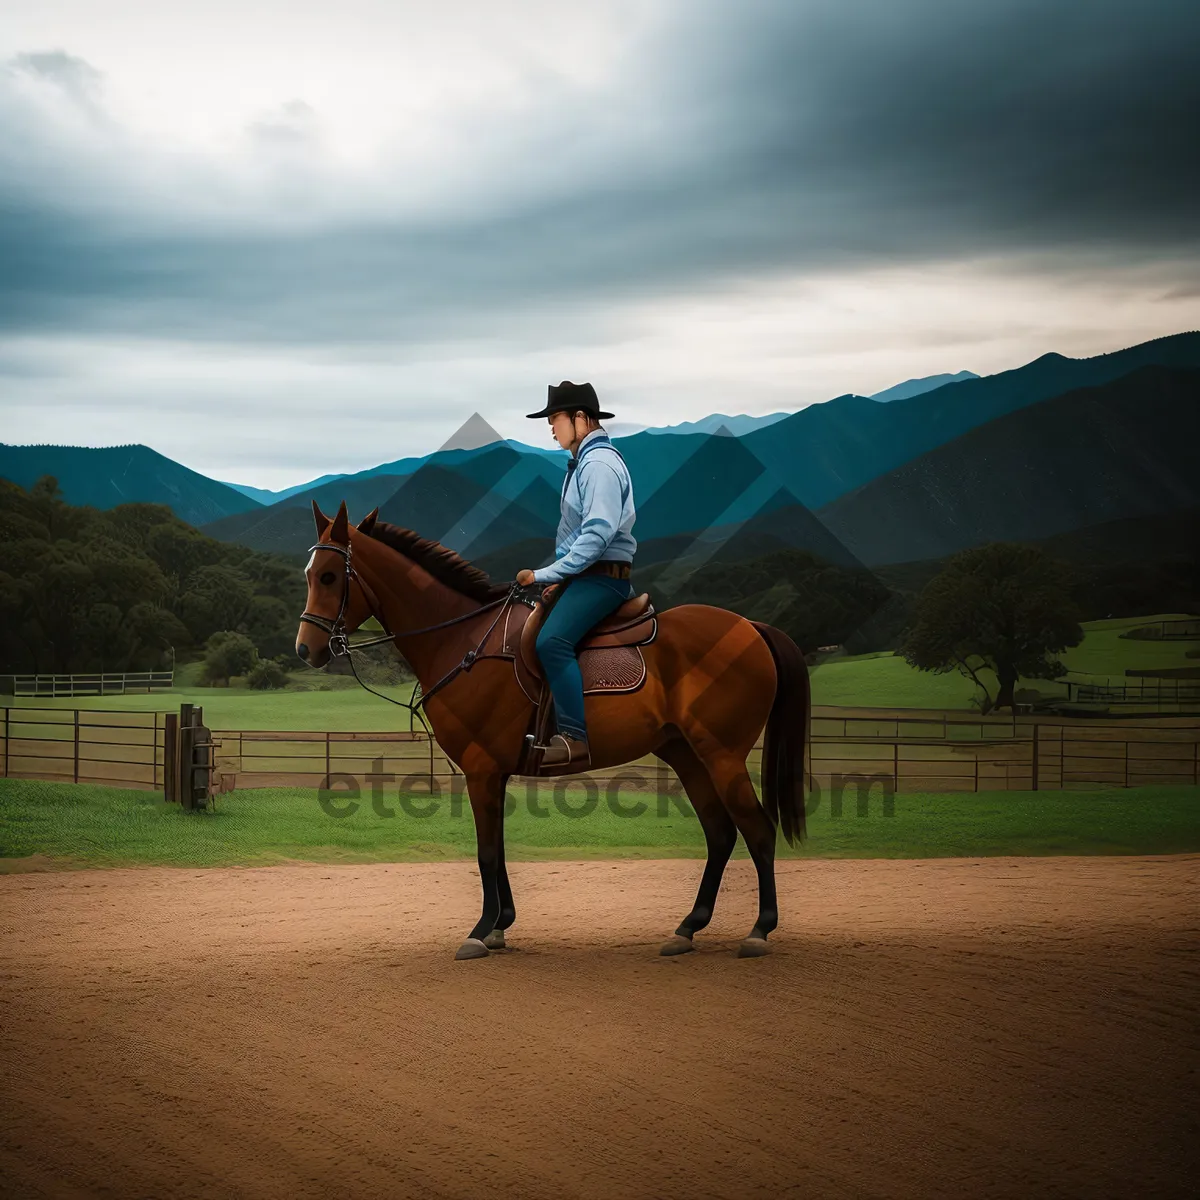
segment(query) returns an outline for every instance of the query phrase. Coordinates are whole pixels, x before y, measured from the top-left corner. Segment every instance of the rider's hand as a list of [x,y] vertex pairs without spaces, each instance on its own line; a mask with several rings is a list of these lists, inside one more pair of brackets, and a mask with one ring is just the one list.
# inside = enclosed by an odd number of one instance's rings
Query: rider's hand
[[521,569],[516,576],[516,582],[522,586],[530,586],[535,582],[534,571],[530,569]]

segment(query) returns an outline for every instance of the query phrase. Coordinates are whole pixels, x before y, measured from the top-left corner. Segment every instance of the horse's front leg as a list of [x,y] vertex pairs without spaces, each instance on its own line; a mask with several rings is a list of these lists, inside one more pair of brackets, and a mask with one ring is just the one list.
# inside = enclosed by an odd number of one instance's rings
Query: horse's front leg
[[499,772],[473,773],[467,774],[467,787],[476,829],[478,864],[482,888],[482,909],[480,919],[454,956],[459,960],[485,957],[490,953],[485,940],[496,926],[502,912],[500,878],[503,866],[502,853],[502,829],[505,779]]
[[501,782],[501,805],[499,826],[498,887],[500,903],[500,914],[494,927],[484,938],[485,945],[491,950],[506,948],[505,931],[515,922],[515,905],[506,867],[504,847],[504,817],[506,804],[505,795],[508,780],[506,776]]

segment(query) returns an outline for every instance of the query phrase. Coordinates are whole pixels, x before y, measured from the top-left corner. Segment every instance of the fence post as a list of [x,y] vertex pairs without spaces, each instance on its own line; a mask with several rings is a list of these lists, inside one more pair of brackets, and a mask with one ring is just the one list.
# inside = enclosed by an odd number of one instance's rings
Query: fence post
[[74,760],[74,782],[79,783],[79,752],[80,746],[79,711],[77,708],[74,712],[74,743],[73,748],[74,752],[73,756]]
[[[181,728],[183,724],[183,708],[187,709],[188,726],[181,729],[180,750],[181,769],[185,777],[185,783],[181,793],[184,807],[189,811],[206,807],[212,795],[213,770],[215,765],[214,747],[210,731],[203,723],[203,707],[189,705],[181,707]],[[202,783],[197,783],[197,775],[202,776]]]
[[6,705],[5,709],[4,734],[5,749],[4,762],[4,777],[7,778],[9,773],[10,741],[10,709]]
[[192,781],[191,764],[194,753],[194,727],[193,704],[183,702],[180,707],[179,720],[179,735],[177,748],[178,798],[182,808],[191,810],[191,785]]
[[179,717],[177,713],[167,712],[164,719],[164,797],[167,802],[177,802],[179,798],[178,791],[178,759],[177,755],[179,726]]
[[[211,742],[211,736],[203,724],[203,708],[197,705],[194,710],[194,729],[192,745],[192,752],[189,764],[189,795],[188,808],[198,808],[196,793],[199,789],[195,779],[198,769],[203,771],[204,788],[203,803],[198,806],[205,807],[211,791],[212,771],[206,768],[211,767],[213,761],[211,746],[206,745]],[[196,749],[200,750],[201,763],[196,762]]]

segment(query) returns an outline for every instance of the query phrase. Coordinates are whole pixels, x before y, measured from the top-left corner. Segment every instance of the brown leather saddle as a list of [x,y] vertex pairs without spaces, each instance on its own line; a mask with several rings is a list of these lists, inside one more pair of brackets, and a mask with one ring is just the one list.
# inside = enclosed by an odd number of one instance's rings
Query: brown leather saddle
[[[646,664],[640,647],[654,640],[657,633],[657,614],[647,592],[629,599],[595,626],[576,647],[585,694],[635,692],[646,679]],[[518,684],[536,708],[526,735],[516,775],[537,775],[540,753],[531,749],[535,743],[544,744],[552,732],[553,701],[536,654],[536,637],[561,591],[560,585],[550,585],[529,608],[528,602],[509,604],[498,627],[499,648],[487,649],[480,657],[512,657]]]
[[[653,640],[656,633],[657,617],[648,593],[643,593],[628,600],[591,630],[577,648],[585,692],[630,691],[640,686],[645,676],[645,664],[639,646]],[[544,597],[537,601],[525,621],[520,636],[516,665],[518,681],[527,695],[534,699],[543,680],[542,670],[536,654],[536,638],[559,592],[555,591],[548,605]]]

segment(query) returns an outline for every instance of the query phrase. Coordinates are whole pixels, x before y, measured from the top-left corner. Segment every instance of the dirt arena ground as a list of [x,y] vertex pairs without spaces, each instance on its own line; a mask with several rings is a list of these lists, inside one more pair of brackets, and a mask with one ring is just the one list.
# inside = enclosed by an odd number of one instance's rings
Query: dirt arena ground
[[1196,1194],[1200,857],[787,862],[779,864],[782,922],[771,957],[737,961],[732,951],[753,920],[753,874],[747,861],[731,863],[717,916],[696,954],[660,959],[656,948],[690,906],[701,865],[693,860],[512,864],[519,915],[510,950],[473,963],[452,960],[478,909],[474,864],[56,872],[0,876],[0,1186],[6,1195],[532,1197],[1092,1196]]

